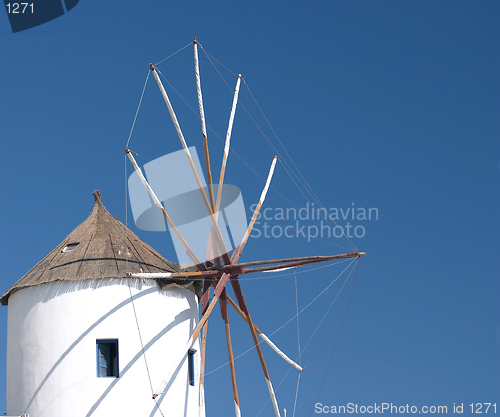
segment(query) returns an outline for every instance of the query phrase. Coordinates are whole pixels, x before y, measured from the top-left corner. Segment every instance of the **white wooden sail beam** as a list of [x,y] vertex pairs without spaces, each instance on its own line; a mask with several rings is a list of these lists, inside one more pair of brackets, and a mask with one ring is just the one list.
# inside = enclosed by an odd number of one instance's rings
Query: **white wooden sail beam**
[[198,258],[194,252],[190,247],[173,222],[144,176],[134,157],[129,149],[125,147],[125,151],[141,181],[145,187],[152,199],[155,204],[160,210],[163,216],[185,248],[188,255],[198,268],[200,270],[206,270],[205,266]]
[[[184,150],[194,177],[208,213],[213,223],[216,227],[216,238],[221,241],[219,243],[223,248],[225,245],[217,223],[214,217],[214,213],[201,182],[193,160],[183,134],[171,103],[157,72],[153,64],[150,64],[150,68],[158,85],[169,111],[171,118],[180,140]],[[226,251],[225,261],[229,262],[229,257]]]
[[127,273],[127,277],[139,278],[146,279],[154,279],[169,278],[173,279],[178,278],[211,278],[213,279],[221,276],[221,272],[216,270],[205,270],[203,271],[181,272],[171,272],[149,273]]
[[237,263],[245,245],[249,237],[266,196],[274,171],[277,160],[276,155],[273,159],[265,186],[261,194],[258,205],[254,211],[252,218],[244,235],[240,244],[234,251],[231,258],[231,264],[235,264]]
[[233,101],[229,121],[225,144],[222,164],[219,181],[215,211],[216,217],[220,209],[221,200],[226,166],[230,148],[230,141],[236,108],[239,92],[241,80],[241,74],[239,74],[233,98]]
[[210,201],[212,209],[215,213],[215,205],[213,191],[213,185],[211,169],[210,164],[210,160],[208,148],[208,144],[205,118],[202,93],[201,86],[201,81],[199,69],[199,64],[197,42],[196,38],[193,39],[194,51],[195,74],[196,80],[198,101],[202,132],[206,165],[208,186]]
[[[303,373],[304,368],[299,365],[292,360],[273,343],[258,327],[254,325],[254,327],[257,333],[275,352],[287,362],[294,367]],[[227,299],[231,305],[238,313],[248,324],[247,317],[231,297],[227,296]]]
[[221,315],[225,323],[226,340],[228,352],[233,394],[235,409],[235,416],[240,417],[241,415],[239,399],[237,387],[236,382],[236,375],[234,363],[234,357],[231,340],[230,331],[228,312],[227,303],[227,297],[228,299],[225,288],[221,295],[219,303],[221,310]]
[[198,187],[201,193],[208,212],[210,214],[212,214],[212,210],[207,198],[206,194],[202,185],[191,155],[173,108],[165,89],[153,64],[150,64],[150,68],[152,72],[159,87],[161,93],[168,108],[171,118],[188,160],[190,166],[196,181]]
[[153,399],[157,398],[157,397],[163,393],[171,378],[173,374],[179,365],[186,355],[188,351],[194,343],[200,331],[208,319],[215,306],[221,295],[221,294],[230,278],[230,274],[224,273],[218,282],[214,292],[214,296],[207,309],[198,323],[188,341],[181,351],[179,356],[174,363],[174,365],[168,374],[167,377],[161,384],[157,390],[153,395]]

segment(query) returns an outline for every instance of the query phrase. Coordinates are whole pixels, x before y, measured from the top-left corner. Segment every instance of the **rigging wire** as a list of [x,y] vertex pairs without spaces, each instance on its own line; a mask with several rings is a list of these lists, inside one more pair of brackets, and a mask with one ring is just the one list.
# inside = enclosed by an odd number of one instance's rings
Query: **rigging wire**
[[[355,245],[351,242],[345,234],[341,227],[342,234],[338,238],[333,231],[333,233],[336,238],[346,244],[346,246],[342,246],[333,244],[330,242],[327,243],[340,247],[344,247],[350,249],[358,250]],[[285,161],[280,160],[285,171],[299,191],[304,197],[308,202],[311,202],[297,183],[293,177],[291,172],[287,169]],[[323,226],[313,219],[307,219],[321,228]],[[285,198],[293,207],[295,209],[299,208],[289,200]],[[329,216],[326,215],[322,218],[329,223]],[[327,210],[323,205],[317,210],[322,209]],[[338,224],[333,220],[331,219],[335,225],[337,228]],[[320,240],[322,239],[310,237],[316,240]],[[311,209],[314,210],[314,208]]]
[[154,398],[154,390],[148,365],[145,352],[144,345],[141,333],[139,324],[136,310],[131,288],[130,283],[128,284],[130,295],[131,302],[133,309],[136,325],[138,332],[140,343],[141,345],[142,355],[144,359],[145,366],[151,391],[151,396],[154,401],[157,408],[161,415],[164,416],[164,415],[156,398]]
[[[301,365],[301,355],[300,332],[299,310],[298,301],[297,268],[294,268],[294,277],[295,299],[296,312],[297,332],[298,360],[298,364]],[[279,194],[281,198],[283,212],[285,212],[285,204],[281,187],[281,184],[278,170],[276,170],[276,178],[277,178]],[[296,406],[297,402],[300,380],[301,373],[299,372],[297,376],[296,394],[295,396],[293,412],[292,416],[295,417]],[[254,115],[254,117],[259,129],[262,133],[262,129],[259,122],[257,117],[249,100],[245,90],[243,89],[251,110]],[[272,158],[274,156],[271,149],[271,145],[266,135],[262,134],[268,147],[270,153]],[[287,236],[290,246],[291,253],[292,257],[295,257],[292,240],[290,236]],[[285,219],[286,226],[285,231],[288,227],[288,215]]]
[[[145,367],[151,391],[151,395],[160,414],[164,417],[164,415],[157,400],[153,397],[154,389],[152,383],[151,376],[148,365],[145,352],[144,345],[136,311],[134,300],[130,284],[130,280],[127,280],[127,284],[129,289],[130,297],[139,338],[140,342],[142,355],[144,359]],[[127,177],[127,157],[125,154],[124,159],[125,189],[125,225],[126,227],[124,233],[127,234],[128,230],[128,200]],[[126,255],[126,270],[128,270],[129,257]],[[125,241],[126,243],[129,237],[125,236]],[[129,249],[127,244],[126,253],[128,253]]]
[[[355,270],[352,282],[352,289],[350,289],[350,293],[349,298],[347,304],[346,311],[344,315],[337,340],[329,362],[319,390],[317,395],[314,401],[315,404],[320,394],[327,376],[331,366],[334,355],[337,349],[340,338],[345,322],[345,321],[350,304],[357,276],[357,272],[359,268],[359,260],[355,266]],[[309,416],[311,415],[312,409],[310,410]],[[348,292],[349,294],[349,289]]]
[[[247,87],[250,94],[274,135],[297,171],[302,178],[302,180],[294,173],[294,175],[304,188],[322,209],[324,206],[316,195],[311,187],[294,162],[265,115],[262,109],[253,95],[245,79],[242,77],[244,83]],[[283,158],[277,149],[269,140],[263,130],[252,107],[244,88],[243,90],[254,116],[253,117],[240,100],[238,101],[249,117],[254,123],[264,138],[269,149],[272,146],[280,158],[280,160],[284,165],[288,165],[285,158]],[[212,61],[211,56],[202,48],[207,57],[219,75],[227,86],[232,91],[230,86]],[[285,170],[293,182],[306,199],[307,201],[312,202],[304,193],[295,181],[290,172],[293,172],[292,166],[289,171],[285,169]],[[357,248],[341,228],[342,232],[341,236],[346,240],[349,246],[357,250]],[[212,58],[229,72],[235,76],[237,76],[225,66],[212,57]],[[279,192],[272,185],[271,188],[283,197],[280,190]],[[336,222],[333,219],[333,223],[338,226]],[[327,216],[324,220],[328,221]],[[257,174],[262,180],[264,179]],[[288,200],[289,203],[292,203]]]
[[[345,269],[324,289],[311,301],[303,308],[302,308],[298,314],[301,314],[308,308],[322,295],[333,285],[352,264],[357,259],[353,259]],[[296,316],[294,316],[280,327],[268,336],[271,336],[280,330],[288,324],[293,320],[294,320]]]
[[[132,294],[132,289],[130,286],[130,280],[127,279],[127,283],[130,296],[130,300],[134,314],[135,322],[139,336],[139,340],[141,344],[141,350],[145,365],[152,397],[154,393],[153,384],[151,380],[151,374],[149,370],[148,362],[146,358],[146,353],[144,349],[144,343],[142,337],[141,330],[139,326],[139,321],[137,317],[137,312],[135,308],[134,298]],[[124,229],[125,237],[125,242],[127,242],[128,238],[126,235],[128,230],[128,200],[127,177],[127,156],[125,155],[125,159],[124,163],[125,167],[124,171],[125,177],[125,231]],[[164,415],[156,398],[152,398],[161,415],[164,416]],[[126,270],[128,270],[128,266],[129,260],[128,256],[125,257]],[[125,253],[129,251],[128,244]],[[137,118],[137,112],[136,115]]]
[[[357,259],[353,259],[345,269],[329,284],[312,300],[304,307],[299,311],[299,315],[303,313],[307,309],[315,302],[337,281],[352,264]],[[278,328],[268,335],[269,338],[278,332],[294,320],[295,320],[297,315],[296,314]],[[238,359],[249,352],[256,348],[252,346],[243,352],[239,355],[234,357],[234,360]],[[226,366],[230,363],[228,361],[222,365],[205,374],[206,375],[213,373]],[[260,344],[264,342],[262,339],[259,343]]]
[[[286,155],[293,165],[294,169],[285,167],[288,165],[286,158],[282,157],[277,149],[268,139],[259,123],[246,92],[244,92],[253,114],[253,117],[240,100],[238,101],[254,124],[255,124],[265,140],[269,149],[271,147],[275,150],[284,166],[285,171],[297,188],[309,203],[313,203],[304,193],[292,176],[295,176],[304,189],[310,194],[313,199],[322,209],[326,209],[312,189],[308,182],[300,171],[281,141],[258,103],[244,78],[243,79],[244,84],[248,89],[248,91],[267,124]],[[232,88],[227,82],[213,61],[215,61],[235,77],[237,75],[230,70],[206,51],[198,41],[199,45],[216,71],[232,93],[234,92]],[[328,223],[330,219],[337,226],[333,229],[339,228],[341,232],[341,237],[336,239],[344,240],[348,246],[357,250],[357,248],[345,233],[342,227],[339,227],[335,220],[325,215],[324,220]],[[174,91],[185,103],[198,118],[200,117],[184,98],[173,86],[163,74],[157,69],[158,72]],[[231,148],[232,152],[263,181],[266,180],[259,174]],[[271,186],[272,189],[276,192],[296,209],[298,208],[283,195],[281,191]],[[158,63],[156,65],[170,58],[180,52],[192,44],[188,44],[176,52],[168,56]],[[210,126],[209,128],[219,140],[224,141]],[[146,81],[141,98],[141,103],[147,81]],[[294,173],[296,169],[301,178]],[[320,226],[317,222],[313,219],[313,223]],[[136,114],[136,118],[139,109],[138,107]],[[132,129],[135,123],[135,118]],[[132,133],[131,131],[129,141]]]
[[[255,98],[248,85],[245,79],[243,79],[243,83],[247,88],[252,98],[268,125],[272,132],[274,136],[285,152],[287,156],[302,179],[302,180],[294,173],[298,180],[304,187],[304,188],[311,196],[322,209],[324,206],[319,199],[297,166],[281,141]],[[352,247],[357,250],[356,246],[352,242],[347,235],[346,236],[342,229],[342,234]],[[277,149],[273,145],[273,149],[277,152],[282,162],[285,163],[286,159],[282,157]],[[262,134],[265,136],[259,124],[258,127]],[[302,193],[309,202],[310,200]],[[334,220],[333,222],[338,226]],[[288,175],[292,178],[290,174]]]
[[[324,206],[319,199],[295,163],[276,133],[250,89],[245,79],[242,77],[244,85],[247,87],[251,96],[272,132],[274,136],[281,146],[295,169],[299,174],[302,180],[294,173],[294,174],[297,179],[320,207],[324,208]],[[243,89],[244,93],[247,98],[248,103],[254,115],[254,118],[239,99],[238,101],[249,117],[254,123],[264,138],[268,147],[272,146],[272,147],[278,155],[282,164],[288,165],[285,158],[283,158],[277,149],[268,139],[259,123],[255,113],[246,94],[245,89]],[[232,89],[213,62],[212,59],[214,60],[234,76],[237,75],[205,51],[205,49],[200,46],[212,65],[231,92]],[[307,196],[302,191],[293,178],[290,172],[293,172],[292,166],[289,173],[287,170],[287,173],[302,194],[303,194],[307,201],[311,202]],[[341,228],[342,234],[341,236],[348,242],[349,246],[357,250],[357,248]],[[281,193],[271,186],[272,189],[280,194]],[[333,223],[338,226],[336,222],[333,219]],[[328,222],[328,218],[324,219]]]
[[[348,301],[347,307],[344,314],[341,327],[337,337],[334,349],[331,355],[328,367],[321,384],[320,390],[321,390],[329,370],[340,339],[345,320],[352,295],[354,285],[357,275],[359,260],[358,261],[351,272],[352,279],[350,281],[348,289],[338,313],[329,330],[330,337],[322,358],[308,392],[303,402],[303,404],[299,414],[301,414],[306,404],[308,398],[312,390],[317,379],[330,346],[333,337],[346,302],[347,299]],[[310,361],[312,361],[325,342],[328,336],[328,333],[323,340],[320,346]],[[317,399],[319,395],[315,398]]]
[[[356,246],[351,242],[345,234],[342,227],[340,229],[342,233],[340,237],[335,236],[339,241],[343,242],[346,246],[337,244],[320,239],[316,237],[310,236],[310,239],[317,241],[322,241],[330,245],[345,248],[357,250]],[[196,111],[168,80],[158,68],[157,71],[158,73],[193,113],[200,119],[199,115]],[[309,198],[304,193],[301,188],[294,179],[290,171],[291,167],[287,167],[288,163],[284,160],[280,160],[288,176],[307,201],[313,204]],[[279,153],[266,136],[255,117],[254,119],[239,99],[238,101],[245,110],[249,117],[256,125],[265,139],[269,148],[270,146],[279,154]],[[265,178],[263,177],[254,169],[238,154],[237,154],[231,146],[230,151],[254,173],[258,177],[265,183]],[[276,189],[273,185],[269,186],[288,203],[295,209],[300,209],[293,202],[284,196],[280,189]],[[206,125],[210,130],[221,142],[225,142],[210,125]],[[322,227],[315,219],[308,219],[319,227]],[[329,218],[325,215],[325,221],[329,222]],[[338,226],[335,220],[330,219],[337,226]],[[164,168],[159,168],[167,172]],[[141,156],[135,152],[134,152],[136,155]],[[321,208],[326,210],[322,205]],[[300,181],[296,174],[296,178]],[[148,159],[142,158],[148,161]],[[185,179],[180,180],[185,181]]]
[[[333,300],[323,317],[316,328],[308,341],[304,347],[303,352],[307,347],[312,340],[314,336],[327,316],[334,303],[337,299],[340,294],[340,293],[351,276],[352,272],[352,270],[347,277],[339,291],[339,292]],[[323,341],[319,347],[318,347],[317,351],[320,351],[319,350],[324,342]],[[312,360],[316,354],[317,353],[315,353],[308,363],[309,364]]]
[[170,55],[158,62],[159,63],[154,64],[155,67],[161,63],[175,55],[183,50],[188,47],[192,45],[192,42],[188,43],[188,44],[181,48],[177,51]]
[[150,73],[150,70],[148,70],[148,73],[146,79],[140,99],[138,107],[136,111],[134,119],[132,125],[130,133],[127,141],[126,146],[128,149],[129,144],[134,128],[138,114],[139,110],[140,109],[144,94],[146,88]]
[[[342,304],[335,320],[330,328],[330,330],[323,341],[305,367],[306,369],[309,364],[314,358],[320,350],[323,344],[330,333],[333,327],[338,320],[343,309],[345,302],[346,297],[350,290],[352,282],[352,279],[351,282],[344,298],[344,302]],[[354,268],[348,275],[345,280],[341,287],[334,298],[321,321],[322,322],[328,314],[336,300],[337,300],[343,289],[353,274]],[[276,391],[278,390],[288,376],[288,375],[293,368],[291,366],[281,381],[276,387]],[[321,325],[321,322],[311,336],[309,340],[304,348],[301,353],[302,353],[306,350],[307,346],[314,336],[317,331]],[[260,411],[257,416],[261,414],[269,402],[270,400],[268,399]],[[345,270],[333,281],[334,282],[338,280]],[[281,328],[270,334],[270,336],[274,335],[274,334],[281,329]],[[334,328],[330,338],[334,336],[333,335],[335,330]],[[355,269],[359,263],[358,261],[354,267]],[[321,294],[312,301],[314,302]],[[299,414],[302,412],[303,406],[300,411]],[[294,319],[292,318],[288,323]],[[320,367],[318,367],[318,374]],[[295,405],[294,407],[294,414],[295,412]],[[313,388],[311,387],[309,391]],[[295,398],[295,403],[297,400]],[[316,380],[317,373],[315,378]],[[337,342],[338,345],[338,339]]]
[[213,63],[212,59],[215,61],[230,73],[234,76],[237,77],[237,75],[228,68],[221,63],[215,58],[212,55],[208,54],[201,44],[198,41],[198,44],[201,48],[207,57],[210,62],[224,81],[230,90],[232,90],[232,88],[230,86],[225,80],[221,73],[219,72],[217,68]]
[[[270,147],[278,154],[281,164],[292,181],[297,188],[308,202],[311,202],[297,183],[294,178],[294,175],[304,188],[323,209],[324,207],[314,193],[302,174],[296,166],[291,157],[275,132],[252,93],[248,86],[244,78],[243,81],[254,101],[268,125],[288,157],[302,178],[303,182],[293,171],[293,166],[287,169],[288,163],[286,159],[282,157],[278,150],[271,142],[263,130],[247,94],[244,88],[243,91],[253,115],[253,118],[243,105],[242,106],[245,110],[250,118],[255,124],[262,135],[271,155],[274,156]],[[342,233],[339,239],[342,238],[347,245],[357,250],[356,246],[351,242],[342,229]],[[281,197],[283,208],[283,212],[285,212],[284,202],[284,198],[278,176],[278,190],[272,187]],[[317,222],[312,219],[316,225],[320,226]],[[297,208],[294,204],[287,200],[291,204],[296,208]],[[324,219],[328,222],[326,214]],[[333,221],[337,227],[338,226],[334,220]],[[288,223],[287,218],[284,220]]]

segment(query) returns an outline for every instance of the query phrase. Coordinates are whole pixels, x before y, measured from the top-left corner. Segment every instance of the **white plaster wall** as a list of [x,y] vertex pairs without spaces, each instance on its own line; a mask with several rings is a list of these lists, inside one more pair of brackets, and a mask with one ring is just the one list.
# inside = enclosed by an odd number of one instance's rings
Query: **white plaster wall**
[[[10,296],[8,308],[7,379],[7,415],[18,415],[27,413],[32,417],[162,416],[151,397],[168,373],[198,321],[198,308],[195,295],[187,289],[175,288],[160,291],[156,283],[131,280],[119,280],[48,283],[20,290]],[[195,387],[188,385],[187,359],[183,362],[167,392],[156,399],[164,415],[175,416],[199,416],[199,341],[193,347],[197,352],[195,359]],[[119,378],[98,378],[96,368],[96,339],[118,339],[119,351]],[[128,283],[130,283],[150,376],[147,371],[136,322]]]

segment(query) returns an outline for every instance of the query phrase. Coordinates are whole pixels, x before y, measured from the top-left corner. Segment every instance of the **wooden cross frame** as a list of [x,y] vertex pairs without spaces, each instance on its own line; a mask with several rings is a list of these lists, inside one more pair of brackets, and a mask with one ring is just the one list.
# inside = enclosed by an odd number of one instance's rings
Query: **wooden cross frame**
[[[277,156],[273,159],[266,183],[254,213],[241,242],[229,257],[217,220],[221,202],[221,196],[225,171],[230,145],[230,141],[241,77],[237,80],[226,138],[217,196],[214,200],[209,154],[199,70],[197,42],[195,37],[193,41],[194,49],[195,72],[207,174],[209,185],[209,197],[205,192],[170,101],[154,65],[149,65],[162,94],[191,168],[208,213],[212,221],[211,231],[209,236],[207,253],[219,253],[223,255],[212,257],[212,266],[208,267],[199,259],[181,234],[146,180],[129,149],[125,150],[143,184],[171,228],[184,246],[189,257],[197,267],[198,271],[173,273],[141,273],[127,274],[127,276],[139,278],[192,278],[204,280],[201,310],[202,316],[167,377],[153,394],[154,399],[164,392],[175,370],[195,342],[201,330],[203,329],[201,357],[200,382],[200,405],[202,400],[204,379],[205,351],[207,332],[207,321],[218,300],[224,322],[231,374],[236,417],[241,416],[236,380],[228,314],[228,301],[248,325],[257,351],[276,415],[280,417],[277,401],[257,335],[258,335],[285,360],[301,371],[304,369],[294,362],[269,340],[253,323],[239,283],[238,276],[250,273],[284,269],[312,263],[348,258],[357,258],[367,255],[363,252],[353,252],[339,255],[302,257],[238,263],[264,201],[271,181],[277,160]],[[227,282],[231,283],[237,303],[226,293]],[[208,303],[212,286],[214,290],[212,301]]]

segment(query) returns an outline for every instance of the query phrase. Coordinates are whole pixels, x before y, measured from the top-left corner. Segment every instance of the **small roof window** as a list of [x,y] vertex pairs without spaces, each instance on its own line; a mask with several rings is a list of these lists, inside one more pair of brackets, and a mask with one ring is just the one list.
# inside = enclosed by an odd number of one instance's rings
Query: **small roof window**
[[76,248],[79,244],[79,242],[75,242],[77,243],[71,243],[67,245],[63,248],[61,252],[64,253],[70,252],[71,251]]

